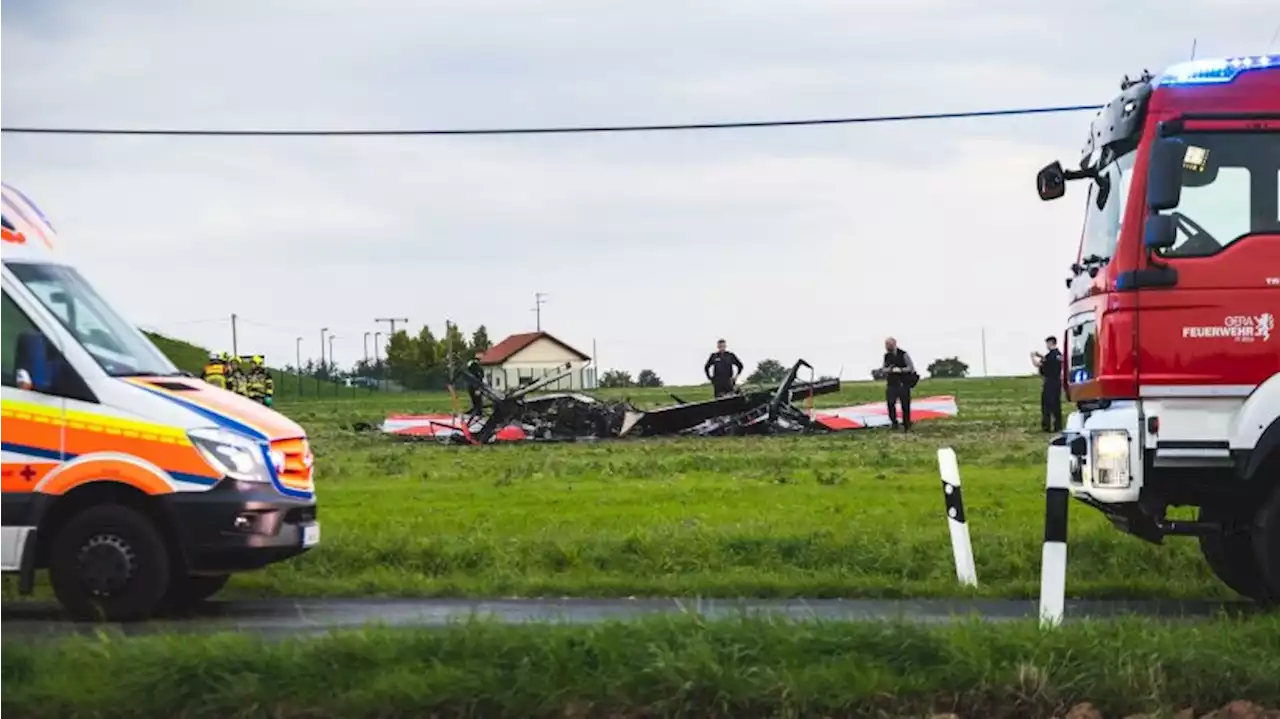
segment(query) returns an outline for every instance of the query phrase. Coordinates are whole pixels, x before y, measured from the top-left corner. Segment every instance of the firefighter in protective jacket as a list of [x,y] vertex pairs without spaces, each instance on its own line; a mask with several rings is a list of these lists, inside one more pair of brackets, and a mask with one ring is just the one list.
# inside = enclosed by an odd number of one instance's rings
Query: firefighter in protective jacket
[[230,390],[241,395],[247,396],[247,376],[242,365],[242,360],[239,356],[235,356],[230,359],[227,383]]
[[253,355],[251,360],[246,379],[246,394],[250,399],[265,404],[267,381],[269,377],[264,365],[264,358],[260,355]]
[[274,386],[274,380],[269,371],[266,371],[264,380],[265,388],[264,404],[269,407],[273,406]]
[[217,353],[211,353],[202,371],[202,379],[207,382],[215,386],[223,389],[227,388],[226,366],[222,358]]

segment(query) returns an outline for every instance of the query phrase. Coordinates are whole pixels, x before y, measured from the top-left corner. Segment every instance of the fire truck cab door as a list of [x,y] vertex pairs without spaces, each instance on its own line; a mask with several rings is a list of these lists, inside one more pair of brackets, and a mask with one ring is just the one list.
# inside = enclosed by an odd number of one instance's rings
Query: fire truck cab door
[[1180,136],[1186,147],[1182,163],[1182,190],[1177,206],[1162,213],[1171,217],[1175,230],[1173,246],[1151,250],[1147,273],[1164,280],[1139,284],[1141,315],[1138,332],[1138,366],[1140,394],[1149,398],[1184,396],[1244,398],[1258,385],[1280,371],[1280,336],[1275,323],[1280,308],[1280,188],[1280,130],[1190,131]]

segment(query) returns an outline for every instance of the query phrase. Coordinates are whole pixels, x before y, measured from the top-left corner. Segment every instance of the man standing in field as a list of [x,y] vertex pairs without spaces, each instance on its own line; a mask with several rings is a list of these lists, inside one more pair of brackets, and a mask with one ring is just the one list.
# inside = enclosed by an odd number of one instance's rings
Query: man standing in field
[[886,382],[886,399],[888,414],[892,429],[897,429],[899,424],[895,405],[900,402],[902,407],[902,427],[904,431],[910,431],[912,425],[910,412],[911,398],[911,390],[919,379],[912,359],[907,352],[899,348],[895,338],[888,337],[884,344],[886,350],[881,368],[879,372]]
[[1041,411],[1041,422],[1042,430],[1048,432],[1060,432],[1062,428],[1062,407],[1061,403],[1063,358],[1057,347],[1057,338],[1053,336],[1045,337],[1046,354],[1042,355],[1036,351],[1032,353],[1032,364],[1037,367],[1042,378]]
[[711,354],[704,366],[704,371],[707,377],[712,383],[714,396],[718,398],[733,393],[737,377],[743,371],[743,365],[736,354],[726,349],[726,343],[724,339],[718,339],[716,351]]
[[464,379],[471,404],[470,414],[478,417],[483,415],[483,396],[478,386],[483,380],[483,372],[480,362],[481,353],[477,353],[467,361],[463,369]]

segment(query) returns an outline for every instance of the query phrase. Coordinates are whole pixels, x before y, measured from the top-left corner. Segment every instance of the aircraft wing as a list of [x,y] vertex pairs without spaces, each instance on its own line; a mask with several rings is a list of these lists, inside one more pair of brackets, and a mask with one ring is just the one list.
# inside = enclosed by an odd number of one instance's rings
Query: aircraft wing
[[[822,408],[814,410],[813,421],[829,430],[837,431],[889,426],[890,422],[888,416],[886,402],[880,402],[837,408]],[[958,413],[958,407],[954,396],[932,396],[911,399],[911,415],[913,423],[923,421],[955,417]]]
[[[383,433],[404,438],[443,439],[465,439],[475,432],[479,431],[482,425],[481,420],[461,415],[439,414],[425,414],[421,415],[388,415],[380,428]],[[518,424],[513,423],[499,429],[494,436],[494,441],[518,441],[527,439],[528,435],[525,428]]]

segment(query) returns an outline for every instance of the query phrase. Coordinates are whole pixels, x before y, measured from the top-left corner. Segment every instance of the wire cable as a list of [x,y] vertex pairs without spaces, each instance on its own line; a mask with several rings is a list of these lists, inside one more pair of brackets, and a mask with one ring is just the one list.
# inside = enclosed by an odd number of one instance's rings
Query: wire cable
[[1026,107],[958,112],[943,112],[809,119],[723,122],[682,124],[620,125],[504,128],[436,129],[195,129],[3,127],[0,132],[21,134],[102,135],[164,136],[281,137],[512,135],[681,131],[884,123],[910,121],[939,120],[1064,113],[1101,109],[1101,104]]

